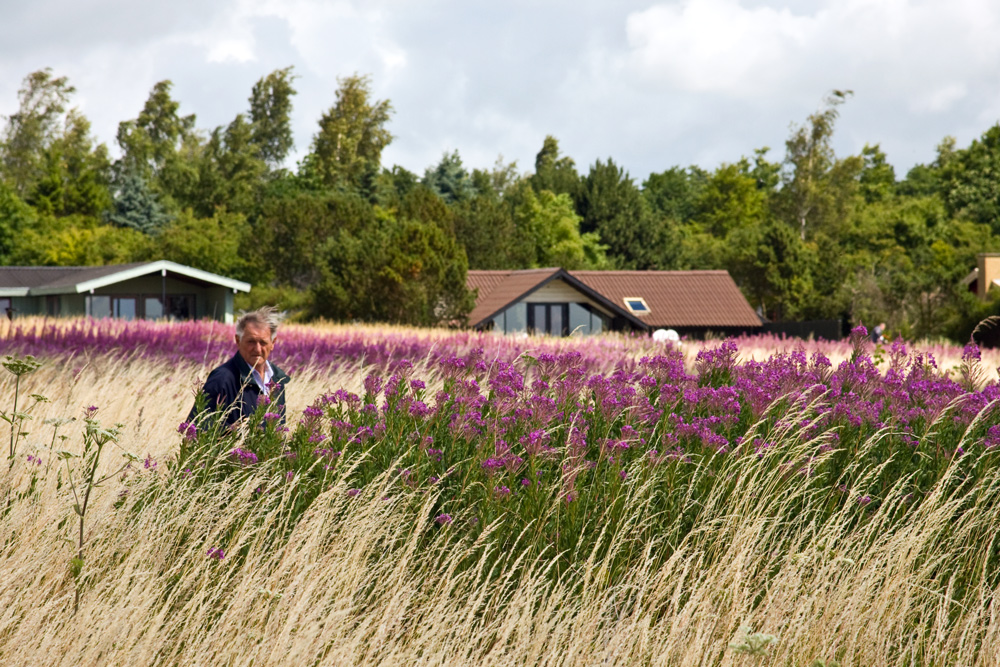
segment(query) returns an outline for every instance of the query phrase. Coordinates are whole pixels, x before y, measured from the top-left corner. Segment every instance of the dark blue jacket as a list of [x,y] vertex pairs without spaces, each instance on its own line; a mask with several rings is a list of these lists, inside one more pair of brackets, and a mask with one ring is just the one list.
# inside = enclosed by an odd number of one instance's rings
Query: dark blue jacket
[[[203,391],[207,398],[206,408],[210,411],[225,412],[225,424],[230,425],[241,419],[253,414],[257,407],[261,392],[251,375],[251,368],[238,352],[231,359],[214,369],[207,378]],[[285,407],[285,386],[291,378],[272,363],[273,376],[271,382],[278,385],[270,394],[271,403],[266,411],[280,414],[284,423]],[[197,415],[195,405],[189,413],[188,421],[192,423]]]

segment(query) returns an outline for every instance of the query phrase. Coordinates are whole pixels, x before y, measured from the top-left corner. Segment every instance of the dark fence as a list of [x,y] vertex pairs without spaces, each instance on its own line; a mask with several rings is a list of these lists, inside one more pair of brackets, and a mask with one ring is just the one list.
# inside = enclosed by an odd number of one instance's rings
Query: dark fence
[[763,324],[761,332],[804,339],[823,339],[831,341],[840,340],[849,334],[849,330],[844,332],[842,320],[814,320],[812,321],[788,322],[768,322]]

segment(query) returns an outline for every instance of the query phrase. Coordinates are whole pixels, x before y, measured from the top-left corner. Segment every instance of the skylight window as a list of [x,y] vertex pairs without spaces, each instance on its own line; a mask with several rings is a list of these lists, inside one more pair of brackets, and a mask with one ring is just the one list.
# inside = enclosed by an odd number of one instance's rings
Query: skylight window
[[646,314],[650,312],[650,308],[643,298],[639,297],[625,297],[624,302],[629,311],[636,314]]

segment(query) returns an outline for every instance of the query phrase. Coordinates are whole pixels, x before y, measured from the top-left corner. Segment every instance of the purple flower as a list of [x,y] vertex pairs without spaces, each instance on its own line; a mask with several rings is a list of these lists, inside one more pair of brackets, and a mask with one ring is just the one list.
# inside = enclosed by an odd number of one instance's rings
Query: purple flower
[[236,464],[243,466],[249,466],[258,462],[258,457],[253,452],[239,448],[235,448],[229,452],[229,456]]
[[436,523],[440,525],[444,525],[451,524],[453,520],[451,515],[446,513],[442,513],[435,518]]
[[355,497],[360,493],[360,489],[357,488],[354,488],[347,490],[346,494],[350,497]]
[[210,548],[207,553],[207,557],[222,561],[225,557],[224,549],[220,548]]
[[197,436],[198,429],[194,423],[189,422],[181,422],[177,428],[177,432],[182,434],[186,440],[194,440]]

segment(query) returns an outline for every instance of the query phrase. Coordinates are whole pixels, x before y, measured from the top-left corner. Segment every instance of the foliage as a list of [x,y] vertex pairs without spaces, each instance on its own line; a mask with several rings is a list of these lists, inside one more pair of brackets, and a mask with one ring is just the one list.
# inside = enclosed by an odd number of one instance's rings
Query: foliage
[[343,228],[329,237],[319,248],[321,278],[310,290],[313,296],[313,315],[338,320],[377,321],[425,325],[459,322],[473,307],[472,295],[465,286],[466,259],[464,253],[452,237],[436,225],[413,220],[399,220],[384,216],[376,224],[364,227],[356,235]]
[[639,190],[629,175],[610,159],[606,162],[597,161],[583,180],[576,206],[582,220],[580,227],[582,233],[596,233],[607,249],[608,257],[621,268],[640,269],[660,268],[663,243],[663,230],[649,214]]
[[353,75],[339,79],[335,105],[319,119],[319,130],[313,139],[312,150],[307,166],[314,171],[319,180],[328,187],[343,187],[368,190],[371,182],[379,172],[382,152],[393,138],[385,127],[393,111],[390,102],[386,100],[377,101],[371,100],[371,79],[366,76]]
[[[545,266],[652,270],[727,269],[752,303],[770,319],[829,319],[884,322],[906,337],[945,336],[964,341],[980,318],[996,312],[970,300],[962,283],[980,253],[1000,250],[996,180],[1000,125],[994,126],[964,148],[948,136],[941,141],[932,163],[914,166],[901,181],[879,143],[867,143],[857,155],[837,155],[833,149],[836,124],[851,91],[833,91],[803,123],[792,125],[782,157],[772,160],[766,146],[712,168],[675,166],[635,179],[611,158],[596,161],[583,175],[552,134],[545,137],[528,175],[500,158],[488,169],[464,164],[457,150],[444,153],[437,163],[417,171],[382,164],[382,154],[391,141],[392,102],[375,98],[372,78],[358,74],[339,78],[333,104],[321,117],[308,152],[294,169],[285,164],[294,144],[291,127],[296,74],[289,66],[260,77],[249,93],[245,109],[217,128],[198,128],[194,114],[185,114],[169,79],[155,83],[137,117],[119,123],[117,160],[93,137],[89,121],[72,105],[73,85],[47,68],[27,75],[18,94],[18,111],[7,118],[0,141],[0,264],[89,265],[169,258],[250,281],[259,294],[275,294],[306,316],[451,323],[465,307],[428,305],[436,298],[458,305],[466,269],[515,269]],[[409,238],[405,249],[370,249],[367,245]],[[445,275],[422,285],[402,286],[409,275]],[[371,286],[379,289],[378,299],[356,297]],[[378,300],[381,315],[363,310]]]
[[271,169],[279,168],[294,145],[291,126],[292,97],[297,93],[291,85],[296,77],[292,72],[294,67],[290,66],[272,72],[258,81],[254,86],[249,100],[250,104],[251,143],[256,149],[256,158],[262,161]]
[[170,220],[154,193],[149,188],[141,175],[137,172],[130,172],[121,176],[112,209],[107,213],[106,218],[109,223],[117,227],[131,229],[147,235],[158,234]]

